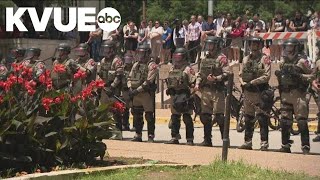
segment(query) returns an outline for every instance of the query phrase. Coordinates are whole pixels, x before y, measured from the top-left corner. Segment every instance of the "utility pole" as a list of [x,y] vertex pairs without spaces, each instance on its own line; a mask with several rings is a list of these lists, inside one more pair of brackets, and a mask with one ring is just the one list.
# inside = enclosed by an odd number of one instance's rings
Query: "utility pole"
[[146,20],[146,0],[143,0],[142,4],[143,2],[143,20]]
[[214,13],[213,12],[213,0],[208,0],[208,15],[212,14],[211,15]]

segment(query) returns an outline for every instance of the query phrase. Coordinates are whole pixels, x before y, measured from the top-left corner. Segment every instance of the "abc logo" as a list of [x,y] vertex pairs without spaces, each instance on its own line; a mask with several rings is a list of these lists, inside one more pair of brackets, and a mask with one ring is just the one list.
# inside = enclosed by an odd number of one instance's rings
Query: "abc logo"
[[120,14],[116,9],[109,7],[102,9],[99,13],[97,17],[97,19],[99,27],[105,31],[111,31],[116,30],[119,26],[121,22],[121,18]]

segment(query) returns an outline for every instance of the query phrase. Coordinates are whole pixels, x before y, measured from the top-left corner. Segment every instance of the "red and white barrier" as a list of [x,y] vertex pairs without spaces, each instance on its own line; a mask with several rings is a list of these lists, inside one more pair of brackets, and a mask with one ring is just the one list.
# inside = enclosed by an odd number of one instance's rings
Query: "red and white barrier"
[[308,36],[308,32],[272,32],[268,33],[257,33],[258,36],[264,39],[264,40],[269,39],[275,40],[282,39],[294,38],[303,40],[304,39],[306,40]]

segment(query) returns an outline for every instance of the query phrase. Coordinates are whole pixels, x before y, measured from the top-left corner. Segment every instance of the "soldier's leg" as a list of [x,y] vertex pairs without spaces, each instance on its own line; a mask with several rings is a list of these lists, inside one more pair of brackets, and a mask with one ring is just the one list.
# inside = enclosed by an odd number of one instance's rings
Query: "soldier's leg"
[[171,117],[171,124],[172,122],[171,130],[171,134],[172,138],[171,140],[166,143],[168,144],[179,144],[179,141],[181,138],[179,131],[181,126],[181,114],[172,114]]
[[318,122],[316,134],[318,135],[313,139],[313,142],[320,142],[320,97],[318,96],[320,96],[319,94],[316,98],[315,96],[315,100],[318,107],[318,112],[317,114]]
[[121,131],[122,131],[122,116],[120,112],[114,112],[113,115],[113,117],[116,123],[116,128]]
[[254,131],[255,117],[255,110],[251,103],[255,103],[253,96],[254,96],[254,93],[246,92],[245,90],[244,108],[244,112],[245,130],[245,134],[244,139],[245,141],[243,145],[238,148],[242,149],[246,149],[251,150],[252,148],[252,139]]
[[255,117],[251,115],[247,114],[244,115],[245,127],[245,136],[244,138],[245,142],[241,147],[240,145],[239,149],[245,149],[252,150],[252,139],[254,131]]
[[192,115],[188,113],[184,113],[183,116],[183,120],[185,124],[186,128],[186,133],[187,145],[193,145],[194,133],[194,126],[193,121],[191,116]]
[[149,111],[147,112],[145,112],[145,118],[147,122],[148,137],[148,141],[150,142],[154,142],[153,141],[155,134],[155,122],[154,113]]
[[280,152],[282,152],[291,153],[290,146],[291,148],[290,139],[290,130],[292,126],[293,120],[293,110],[292,105],[284,102],[282,102],[281,105],[281,117],[280,121],[281,131],[282,147],[280,148]]
[[215,114],[214,117],[214,118],[217,123],[218,124],[221,136],[221,139],[223,139],[224,124],[224,118],[225,118],[223,113],[217,113],[219,114]]
[[129,115],[129,108],[126,108],[122,116],[122,126],[124,127],[122,127],[124,131],[128,131],[130,130]]
[[256,116],[258,117],[256,117],[259,123],[260,129],[261,148],[262,151],[267,150],[269,146],[268,142],[268,138],[269,130],[268,123],[269,117],[268,117],[265,115],[261,113]]
[[310,138],[308,124],[308,119],[309,111],[308,102],[306,97],[306,93],[301,93],[297,95],[300,96],[296,104],[294,104],[294,108],[295,116],[298,122],[298,127],[301,137],[301,148],[304,154],[305,154],[309,153],[310,149]]
[[134,125],[136,129],[136,133],[133,139],[131,140],[134,141],[142,142],[142,137],[143,121],[143,107],[141,106],[133,106],[131,110],[131,112],[133,116]]
[[145,117],[147,122],[148,136],[148,141],[152,143],[155,135],[155,126],[154,105],[153,100],[154,102],[154,98],[152,94],[145,92],[143,93],[142,93],[140,97],[142,102],[143,107],[145,112]]
[[200,142],[200,146],[212,146],[212,116],[213,112],[212,95],[211,89],[209,88],[204,87],[201,92],[201,110],[200,119],[204,127],[204,140],[201,144]]
[[202,146],[210,146],[208,147],[212,146],[212,115],[208,113],[203,113],[200,115],[200,119],[204,127],[204,141],[199,145]]

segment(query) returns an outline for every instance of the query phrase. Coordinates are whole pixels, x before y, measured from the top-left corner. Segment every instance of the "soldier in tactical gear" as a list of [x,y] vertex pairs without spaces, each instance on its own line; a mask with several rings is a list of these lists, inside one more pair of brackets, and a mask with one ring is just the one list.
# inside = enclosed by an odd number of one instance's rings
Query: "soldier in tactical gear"
[[208,36],[205,41],[205,49],[208,53],[205,58],[201,61],[199,73],[197,75],[195,90],[200,90],[201,94],[201,110],[200,119],[204,126],[204,141],[199,145],[204,146],[212,147],[212,115],[214,115],[214,120],[218,123],[222,139],[223,135],[224,123],[225,99],[225,92],[224,94],[225,85],[224,83],[228,74],[229,69],[228,64],[227,57],[221,53],[222,42],[223,42],[221,38],[212,36]]
[[[71,46],[69,44],[65,43],[60,43],[56,49],[55,57],[54,58],[53,65],[54,67],[60,65],[65,67],[65,71],[63,72],[56,72],[54,69],[51,73],[51,76],[53,84],[53,88],[57,90],[67,90],[70,86],[71,81],[73,80],[73,76],[78,70],[80,68],[78,64],[72,59],[69,56],[71,50]],[[77,93],[77,89],[73,89],[72,93],[75,94]]]
[[90,53],[89,55],[90,50],[89,45],[86,43],[82,43],[78,45],[78,46],[75,50],[75,55],[79,57],[76,59],[76,63],[79,65],[79,69],[80,68],[86,72],[87,76],[85,80],[78,80],[75,84],[75,88],[74,86],[75,92],[76,94],[82,90],[84,86],[89,84],[92,81],[96,79],[97,66],[95,62],[91,57],[90,59]]
[[313,72],[314,78],[313,82],[312,83],[312,88],[314,92],[316,97],[315,98],[316,103],[318,107],[318,111],[319,111],[317,114],[318,121],[317,132],[316,130],[317,135],[313,140],[313,142],[320,142],[320,41],[319,39],[316,43],[316,45],[318,49],[318,55],[315,67]]
[[26,49],[24,48],[13,48],[9,50],[6,60],[7,68],[10,69],[11,69],[11,64],[14,63],[21,63],[24,58],[26,51]]
[[[98,73],[99,77],[105,82],[105,86],[106,86],[102,92],[101,93],[101,97],[100,102],[103,103],[107,103],[114,102],[118,101],[114,98],[114,94],[115,95],[119,97],[121,94],[121,82],[123,74],[123,63],[121,59],[116,54],[116,47],[114,42],[110,40],[108,40],[103,42],[100,48],[100,56],[104,57],[101,61],[101,65],[100,69]],[[122,130],[122,116],[120,112],[114,112],[113,116],[116,122],[116,125],[117,129]]]
[[194,126],[191,115],[193,110],[192,107],[190,87],[193,85],[195,78],[195,72],[189,64],[187,58],[187,50],[184,48],[177,48],[173,55],[173,68],[169,71],[169,75],[167,79],[167,86],[168,88],[166,92],[167,95],[170,95],[171,99],[171,120],[172,124],[171,129],[171,133],[172,139],[167,144],[179,144],[179,140],[181,137],[179,132],[181,124],[181,114],[186,127],[186,133],[187,145],[193,145],[194,134]]
[[32,68],[33,76],[33,77],[31,78],[36,79],[43,73],[44,73],[46,68],[44,63],[40,60],[39,59],[40,53],[41,55],[41,51],[39,48],[33,47],[31,48],[29,48],[26,50],[25,59],[21,62],[23,66],[27,67],[28,68]]
[[239,76],[239,80],[242,86],[245,97],[244,101],[245,135],[244,139],[245,143],[238,149],[245,149],[252,150],[252,140],[254,129],[254,125],[256,120],[258,120],[260,126],[261,146],[260,150],[265,151],[268,149],[268,136],[269,132],[268,125],[268,116],[261,111],[267,112],[270,110],[264,105],[264,101],[271,98],[267,98],[263,99],[262,96],[269,88],[268,84],[271,74],[271,62],[269,57],[261,52],[264,45],[263,39],[259,37],[249,37],[247,40],[251,53],[243,59],[243,64],[240,70]]
[[[133,65],[134,59],[133,55],[130,53],[126,53],[124,56],[124,66],[123,64],[124,75],[121,82],[122,82],[122,95],[126,103],[126,108],[122,118],[122,126],[123,130],[127,131],[130,130],[129,117],[130,113],[129,110],[131,107],[132,106],[129,95],[129,89],[127,85],[127,81],[128,77]],[[135,131],[135,129],[133,125],[132,131]],[[133,123],[134,125],[134,122]]]
[[135,124],[134,125],[136,129],[136,133],[132,141],[136,141],[141,142],[142,140],[143,116],[143,112],[145,112],[145,118],[147,122],[148,134],[148,142],[154,142],[155,120],[155,111],[154,107],[155,105],[154,100],[156,87],[155,84],[155,80],[158,73],[158,69],[157,65],[154,60],[150,58],[151,48],[145,45],[141,45],[136,49],[137,61],[133,65],[132,69],[129,75],[127,84],[129,89],[129,95],[132,99],[133,104],[132,109],[133,120]]
[[308,121],[307,122],[309,111],[308,107],[307,92],[308,86],[312,76],[309,61],[299,56],[299,49],[300,43],[296,38],[292,38],[287,40],[283,43],[284,55],[281,60],[280,71],[276,71],[275,73],[278,78],[279,84],[279,89],[281,100],[281,116],[280,123],[282,131],[281,130],[282,140],[282,146],[279,152],[284,152],[291,153],[290,146],[291,148],[290,139],[290,130],[292,125],[293,119],[293,113],[298,122],[298,126],[301,136],[302,146],[302,150],[304,154],[309,153],[310,149]]

